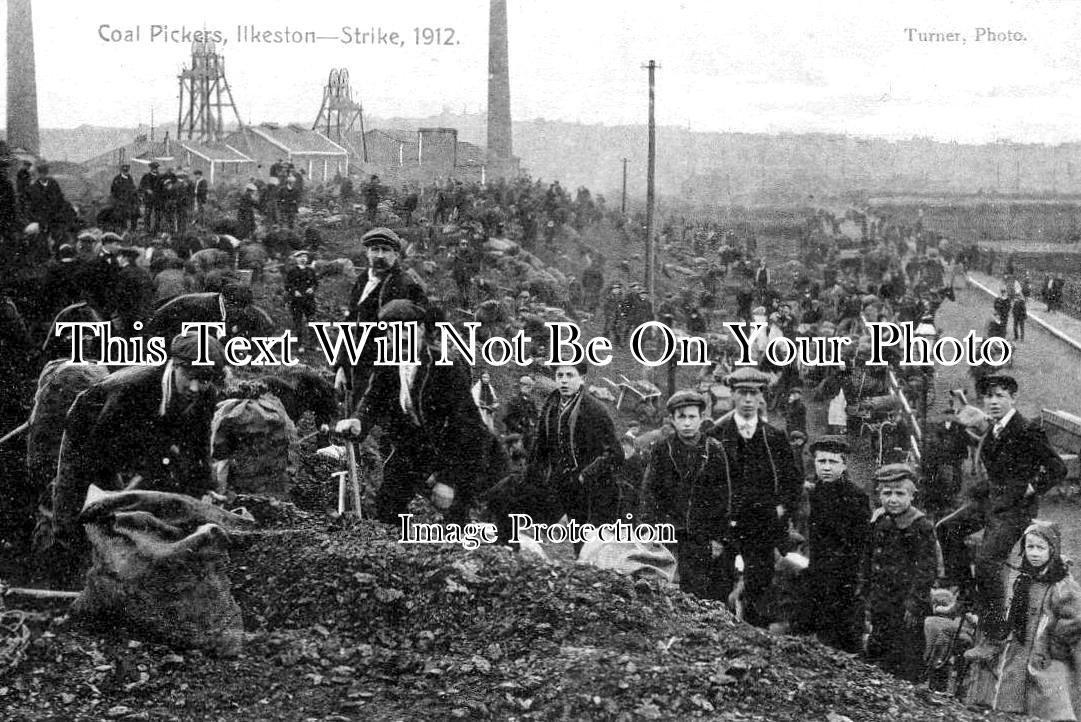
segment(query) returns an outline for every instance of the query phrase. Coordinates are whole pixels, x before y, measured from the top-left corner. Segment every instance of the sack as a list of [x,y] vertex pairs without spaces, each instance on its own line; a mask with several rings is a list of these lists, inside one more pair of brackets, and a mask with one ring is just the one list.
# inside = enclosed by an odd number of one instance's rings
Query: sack
[[602,541],[598,537],[584,543],[578,556],[578,562],[616,571],[618,573],[638,577],[654,577],[670,583],[674,582],[677,565],[675,557],[663,544],[657,543]]
[[80,517],[92,545],[92,566],[86,577],[86,586],[71,610],[78,617],[106,620],[112,626],[121,623],[165,643],[184,648],[203,648],[228,657],[239,652],[243,632],[240,608],[231,595],[228,577],[220,570],[220,562],[227,557],[229,532],[253,526],[251,519],[181,494],[147,491],[107,492],[91,485]]
[[255,399],[226,399],[218,404],[211,428],[213,459],[229,459],[226,487],[238,493],[262,493],[287,497],[297,468],[297,434],[295,425],[279,399],[272,394],[266,393]]

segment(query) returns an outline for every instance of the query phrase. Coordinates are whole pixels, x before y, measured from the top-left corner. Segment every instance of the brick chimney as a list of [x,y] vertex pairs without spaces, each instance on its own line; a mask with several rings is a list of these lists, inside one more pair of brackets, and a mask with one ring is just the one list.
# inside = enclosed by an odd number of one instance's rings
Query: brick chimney
[[514,174],[514,165],[512,149],[512,130],[510,110],[510,93],[507,18],[507,0],[490,0],[489,51],[488,104],[487,129],[487,174],[489,178],[507,177]]
[[7,25],[7,142],[12,149],[19,148],[37,155],[40,149],[37,104],[36,81],[31,0],[8,0]]

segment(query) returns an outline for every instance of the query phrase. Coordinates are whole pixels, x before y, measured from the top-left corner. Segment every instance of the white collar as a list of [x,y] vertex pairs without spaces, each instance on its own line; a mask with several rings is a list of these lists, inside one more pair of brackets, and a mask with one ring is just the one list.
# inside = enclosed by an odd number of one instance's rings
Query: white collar
[[996,422],[992,428],[992,434],[996,437],[1005,427],[1016,413],[1016,408],[1009,410],[998,422]]
[[734,419],[736,423],[738,431],[745,436],[753,436],[757,429],[758,420],[757,416],[753,417],[748,421],[738,414],[734,414]]

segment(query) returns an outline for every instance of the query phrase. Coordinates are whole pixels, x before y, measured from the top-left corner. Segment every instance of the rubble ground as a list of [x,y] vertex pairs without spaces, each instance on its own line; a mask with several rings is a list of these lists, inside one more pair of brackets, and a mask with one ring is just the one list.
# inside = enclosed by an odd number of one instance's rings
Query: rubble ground
[[469,552],[452,546],[398,544],[395,529],[372,522],[345,521],[302,529],[273,529],[236,535],[229,570],[235,596],[245,614],[245,646],[239,658],[223,659],[132,639],[121,629],[81,629],[62,616],[41,632],[19,670],[0,681],[0,709],[8,720],[151,719],[155,720],[572,719],[881,720],[1006,720],[1005,715],[967,710],[953,700],[895,679],[856,659],[801,638],[771,635],[738,622],[717,602],[702,601],[669,588],[590,567],[534,562],[501,545]]

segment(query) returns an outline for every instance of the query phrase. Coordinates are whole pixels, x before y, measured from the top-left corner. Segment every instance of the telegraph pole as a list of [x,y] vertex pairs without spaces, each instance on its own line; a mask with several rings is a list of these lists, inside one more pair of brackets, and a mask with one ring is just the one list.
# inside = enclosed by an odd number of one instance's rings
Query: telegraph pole
[[654,231],[654,202],[655,198],[654,189],[655,165],[655,117],[654,113],[655,99],[655,70],[659,67],[652,58],[644,68],[648,70],[649,99],[648,132],[647,198],[646,221],[646,268],[645,281],[652,308],[655,308],[655,247],[653,235]]
[[621,214],[626,215],[627,183],[627,167],[628,159],[624,157],[622,160],[623,171],[622,178],[622,191]]

